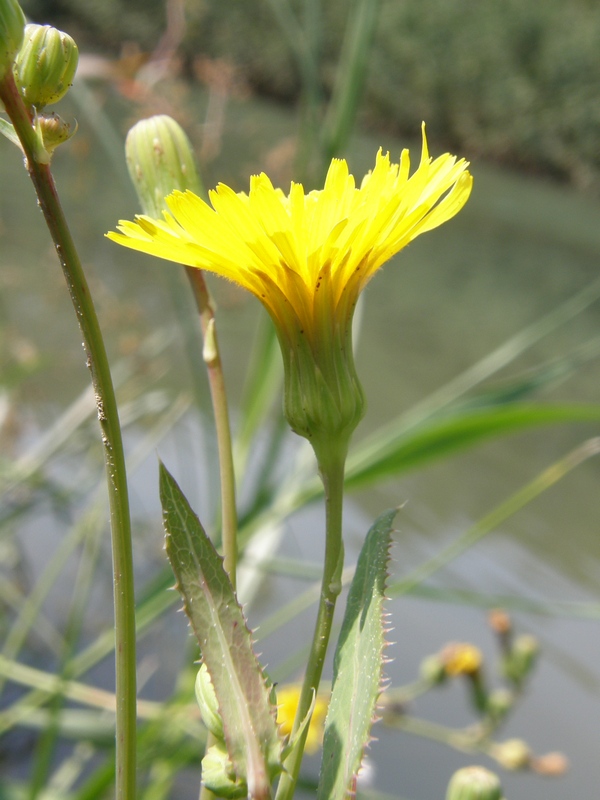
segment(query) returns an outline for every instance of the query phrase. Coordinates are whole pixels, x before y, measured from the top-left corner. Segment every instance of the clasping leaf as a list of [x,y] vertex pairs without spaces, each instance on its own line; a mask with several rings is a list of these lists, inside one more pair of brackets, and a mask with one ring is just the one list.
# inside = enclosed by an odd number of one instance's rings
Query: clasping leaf
[[206,666],[216,695],[223,726],[224,742],[237,785],[247,784],[247,795],[258,800],[269,799],[271,782],[280,770],[282,743],[277,730],[275,705],[270,701],[269,684],[253,651],[251,636],[228,576],[223,568],[223,562],[176,482],[161,463],[160,468],[160,490],[166,539],[166,550],[177,580],[176,586],[183,598],[184,608],[199,643],[203,662]]

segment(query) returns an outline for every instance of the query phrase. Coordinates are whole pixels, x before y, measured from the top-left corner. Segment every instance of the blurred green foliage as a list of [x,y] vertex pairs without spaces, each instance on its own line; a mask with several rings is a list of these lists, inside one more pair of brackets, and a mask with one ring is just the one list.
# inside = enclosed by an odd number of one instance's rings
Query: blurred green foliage
[[[448,147],[471,156],[478,155],[569,180],[577,186],[600,193],[600,57],[600,4],[592,0],[383,0],[362,112],[363,124],[416,135],[423,118],[436,138],[445,140]],[[189,63],[197,54],[233,60],[249,84],[257,91],[292,102],[299,94],[300,76],[267,0],[180,0],[185,3],[186,33],[182,48]],[[149,50],[158,42],[166,24],[166,0],[30,0],[23,5],[34,21],[51,21],[84,36],[81,43],[116,51],[122,41],[134,41]],[[322,2],[321,73],[325,94],[331,85],[349,6],[348,0]],[[291,2],[300,21],[309,2]]]

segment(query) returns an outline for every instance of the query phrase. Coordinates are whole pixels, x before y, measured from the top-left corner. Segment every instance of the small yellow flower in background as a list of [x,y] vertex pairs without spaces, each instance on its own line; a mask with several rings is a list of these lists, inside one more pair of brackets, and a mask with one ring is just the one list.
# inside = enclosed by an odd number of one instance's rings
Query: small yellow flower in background
[[165,199],[169,210],[161,220],[143,216],[119,224],[120,233],[107,234],[117,243],[158,257],[214,272],[246,288],[264,304],[275,324],[284,357],[285,379],[285,413],[293,430],[311,440],[318,454],[334,441],[344,449],[364,410],[364,399],[353,361],[351,342],[351,320],[360,293],[377,270],[416,237],[452,218],[467,201],[473,182],[465,160],[446,154],[434,159],[429,156],[424,126],[420,164],[411,176],[409,151],[403,150],[398,164],[391,163],[389,155],[378,152],[374,168],[357,186],[345,160],[332,159],[323,189],[305,193],[301,184],[291,183],[289,195],[274,187],[265,173],[251,177],[249,194],[237,193],[222,183],[209,193],[212,207],[190,191],[175,191]]
[[[278,687],[276,691],[278,708],[277,713],[277,720],[282,736],[287,736],[291,733],[302,687],[298,684],[289,684]],[[308,731],[305,748],[306,753],[314,754],[322,744],[324,728],[324,723],[328,706],[328,697],[324,695],[317,695]]]
[[480,650],[474,645],[467,643],[453,643],[446,646],[442,652],[441,657],[447,674],[452,677],[460,675],[474,675],[479,672],[483,663],[483,656]]

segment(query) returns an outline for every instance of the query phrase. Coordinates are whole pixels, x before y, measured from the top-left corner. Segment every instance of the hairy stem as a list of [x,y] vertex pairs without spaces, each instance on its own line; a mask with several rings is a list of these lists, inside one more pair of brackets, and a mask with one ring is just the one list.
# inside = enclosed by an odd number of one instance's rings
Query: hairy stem
[[40,141],[30,114],[21,97],[10,70],[0,82],[0,98],[20,140],[25,156],[27,169],[32,181],[64,274],[83,337],[85,351],[94,389],[102,438],[108,486],[113,567],[115,630],[116,692],[116,800],[131,800],[135,797],[136,777],[136,669],[135,614],[131,528],[124,452],[115,394],[103,339],[85,275],[58,196],[54,180],[48,164],[39,162]]

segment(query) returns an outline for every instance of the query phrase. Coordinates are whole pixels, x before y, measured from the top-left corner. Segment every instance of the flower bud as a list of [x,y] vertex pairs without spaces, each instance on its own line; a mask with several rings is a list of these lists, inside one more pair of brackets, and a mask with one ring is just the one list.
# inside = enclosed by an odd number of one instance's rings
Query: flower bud
[[422,680],[433,686],[442,684],[448,677],[444,660],[439,655],[435,654],[425,658],[421,663],[419,669],[419,673]]
[[555,777],[563,775],[569,769],[569,764],[565,754],[558,752],[550,752],[540,756],[532,757],[530,765],[533,771],[538,774],[550,777]]
[[46,151],[51,154],[57,146],[69,140],[77,132],[77,124],[72,126],[55,113],[39,114],[36,121],[39,131],[41,132],[43,144]]
[[496,745],[491,753],[501,766],[508,770],[516,770],[523,769],[529,766],[531,761],[532,755],[529,747],[526,742],[520,739],[511,739]]
[[131,128],[127,136],[125,148],[129,172],[144,214],[160,219],[165,208],[164,198],[176,189],[182,191],[190,190],[199,195],[203,193],[202,187],[197,171],[190,141],[181,127],[175,120],[164,114],[139,121]]
[[502,800],[502,791],[499,779],[495,774],[482,767],[473,766],[458,770],[451,779],[447,789],[446,800]]
[[17,0],[0,0],[0,79],[2,79],[6,73],[12,66],[14,60],[21,46],[23,39],[26,20],[22,10]]
[[535,665],[540,649],[539,641],[532,635],[524,634],[517,637],[512,645],[503,665],[504,672],[507,678],[519,685],[529,674]]
[[225,746],[222,742],[217,742],[208,748],[202,761],[202,781],[205,786],[218,797],[234,800],[248,796],[248,789],[245,781],[236,777]]
[[40,109],[47,105],[58,102],[66,93],[72,84],[78,64],[78,49],[73,39],[67,34],[51,26],[28,24],[25,29],[23,44],[15,60],[14,71],[16,81],[26,102]]
[[202,719],[207,728],[218,740],[223,741],[224,737],[223,725],[219,710],[219,706],[213,685],[206,665],[202,664],[197,675],[195,685],[195,692]]
[[495,721],[499,721],[504,718],[513,707],[515,702],[515,696],[509,689],[499,688],[489,693],[487,700],[487,705],[486,710]]

